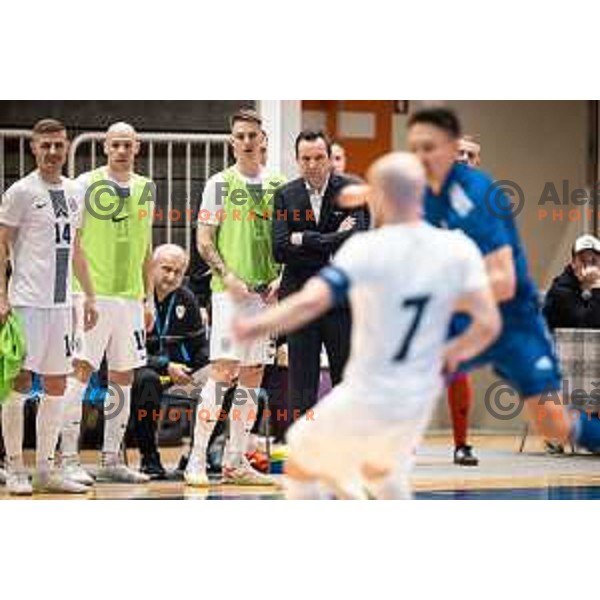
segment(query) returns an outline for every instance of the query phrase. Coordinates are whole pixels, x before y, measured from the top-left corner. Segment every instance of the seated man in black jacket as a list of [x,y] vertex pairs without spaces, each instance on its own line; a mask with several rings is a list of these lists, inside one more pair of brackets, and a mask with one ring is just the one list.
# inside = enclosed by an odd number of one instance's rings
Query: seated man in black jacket
[[[600,329],[600,240],[591,235],[582,235],[575,242],[572,249],[572,256],[571,261],[560,275],[555,278],[545,297],[543,312],[550,330],[561,329]],[[561,454],[565,451],[561,445],[551,440],[545,440],[546,452],[553,454]]]
[[182,286],[183,279],[189,260],[185,251],[177,245],[166,244],[156,248],[153,258],[153,279],[155,294],[155,319],[154,326],[147,339],[147,365],[136,371],[132,391],[132,413],[141,456],[141,470],[155,479],[164,479],[166,474],[161,462],[156,440],[157,421],[155,417],[159,412],[162,392],[171,385],[186,385],[192,382],[192,374],[208,364],[208,351],[204,327],[201,320],[199,307],[194,295],[190,290]]
[[562,274],[555,278],[549,290],[546,295],[543,312],[551,330],[559,328],[569,328],[600,329],[600,240],[591,235],[583,235],[577,239],[572,249],[572,261],[567,265]]

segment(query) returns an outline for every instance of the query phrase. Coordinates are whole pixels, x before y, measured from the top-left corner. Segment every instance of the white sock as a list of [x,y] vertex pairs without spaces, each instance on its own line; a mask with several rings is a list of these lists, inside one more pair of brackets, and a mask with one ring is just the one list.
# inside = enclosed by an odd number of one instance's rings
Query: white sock
[[394,474],[384,478],[373,480],[367,480],[365,484],[370,493],[378,500],[408,500],[412,499],[412,492],[408,474]]
[[258,451],[259,442],[259,438],[258,435],[254,434],[250,434],[247,441],[247,445],[246,452],[249,453],[253,453]]
[[117,386],[112,383],[112,387],[117,389],[119,398],[110,401],[119,403],[115,410],[111,411],[104,423],[104,434],[103,453],[105,462],[112,464],[118,462],[118,455],[126,430],[130,413],[131,386]]
[[284,486],[286,499],[291,500],[317,500],[322,498],[320,483],[316,480],[310,481],[300,481],[287,476],[284,480]]
[[55,451],[59,436],[62,424],[63,410],[63,400],[62,396],[54,396],[43,394],[40,398],[37,414],[36,426],[37,428],[37,442],[36,461],[38,471],[43,471],[48,472],[53,468]]
[[358,477],[346,480],[342,483],[341,481],[332,483],[333,493],[338,499],[349,500],[368,500],[369,498],[363,482],[361,478]]
[[[217,411],[222,410],[223,400],[222,396],[217,403],[217,382],[213,379],[209,377],[201,393],[201,397],[202,401],[198,404],[194,430],[193,443],[191,451],[190,458],[200,462],[202,464],[206,464],[206,455],[209,441],[216,424],[217,416]],[[220,383],[219,388],[224,387]]]
[[71,377],[68,381],[63,403],[63,421],[61,433],[61,450],[63,458],[77,455],[79,451],[79,443],[82,414],[82,401],[87,385],[75,377]]
[[16,391],[11,391],[6,401],[2,407],[2,428],[6,454],[6,466],[11,470],[21,470],[23,467],[23,447],[24,425],[24,405],[27,395],[21,393]]
[[227,466],[237,466],[241,464],[244,456],[248,450],[250,434],[253,427],[258,409],[258,404],[256,401],[262,388],[248,388],[238,385],[235,392],[238,397],[244,397],[245,401],[242,405],[236,406],[235,401],[232,405],[229,423],[230,423],[229,438],[226,444],[223,463]]

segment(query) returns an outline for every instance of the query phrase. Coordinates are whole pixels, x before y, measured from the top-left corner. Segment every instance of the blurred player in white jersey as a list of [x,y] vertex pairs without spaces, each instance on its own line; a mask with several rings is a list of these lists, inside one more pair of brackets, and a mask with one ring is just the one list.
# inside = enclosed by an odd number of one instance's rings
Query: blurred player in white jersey
[[[12,309],[20,317],[24,325],[27,348],[25,364],[14,384],[14,390],[1,411],[8,466],[7,488],[12,495],[28,495],[32,493],[32,486],[23,464],[23,405],[31,386],[31,374],[36,373],[42,376],[44,393],[41,397],[37,415],[37,444],[36,469],[33,479],[33,490],[42,492],[83,493],[88,489],[64,477],[62,472],[54,468],[54,453],[59,437],[63,412],[63,403],[67,374],[72,371],[72,334],[71,273],[73,269],[85,294],[82,300],[84,327],[93,328],[97,318],[94,293],[80,241],[80,200],[77,186],[61,175],[69,145],[64,125],[52,119],[43,119],[34,126],[31,147],[38,168],[7,189],[0,205],[0,325]],[[8,287],[5,275],[10,252],[12,275]]]
[[[92,372],[98,370],[106,353],[109,372],[109,397],[105,403],[104,437],[101,466],[96,477],[99,481],[142,483],[149,481],[149,477],[130,468],[120,462],[119,453],[129,418],[131,389],[134,369],[145,365],[145,323],[152,323],[154,318],[153,299],[150,276],[152,223],[154,186],[150,180],[133,172],[134,162],[140,146],[135,129],[127,123],[115,123],[108,129],[104,147],[108,160],[107,165],[80,176],[77,181],[85,198],[85,212],[83,216],[81,240],[89,262],[90,272],[96,291],[99,317],[97,327],[87,332],[75,325],[75,376],[70,380],[65,399],[65,414],[61,446],[66,472],[73,480],[90,485],[93,481],[80,465],[78,454],[81,416],[81,401]],[[81,296],[76,294],[74,303],[77,317],[82,312]]]
[[[349,294],[353,315],[352,349],[342,383],[317,405],[313,420],[298,421],[288,433],[290,456],[287,468],[287,496],[291,499],[319,498],[324,484],[343,498],[361,498],[363,485],[374,498],[410,498],[409,476],[413,461],[413,451],[421,439],[436,400],[444,386],[443,370],[451,371],[467,357],[475,356],[493,341],[500,329],[500,317],[489,286],[482,257],[473,242],[459,233],[438,230],[421,220],[425,175],[415,156],[398,152],[378,160],[369,171],[371,215],[378,229],[354,236],[339,252],[330,265],[307,283],[303,290],[261,315],[236,321],[236,334],[244,341],[269,331],[292,331],[320,315]],[[472,325],[462,336],[447,344],[446,337],[452,313],[459,308],[472,316]]]

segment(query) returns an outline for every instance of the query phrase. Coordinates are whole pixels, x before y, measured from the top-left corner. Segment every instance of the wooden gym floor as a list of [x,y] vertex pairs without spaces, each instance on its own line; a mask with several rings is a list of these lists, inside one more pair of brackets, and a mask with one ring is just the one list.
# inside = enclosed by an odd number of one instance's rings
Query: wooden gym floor
[[[515,436],[473,436],[472,441],[480,458],[479,467],[459,467],[452,464],[451,441],[448,436],[429,436],[417,453],[416,468],[412,477],[417,499],[600,499],[600,457],[567,453],[557,457],[544,454],[540,441],[530,437],[523,454],[518,453],[520,438]],[[249,488],[215,485],[207,489],[188,488],[180,481],[166,481],[140,485],[98,484],[86,496],[34,495],[33,499],[219,499],[281,499],[283,494],[277,489],[253,487]],[[181,452],[179,448],[169,448],[162,451],[163,462],[166,468],[175,468]],[[85,452],[83,456],[84,465],[94,472],[95,452]],[[138,465],[137,451],[129,450],[129,464]],[[10,499],[4,487],[0,486],[0,499]],[[30,463],[33,457],[29,453],[27,459]]]

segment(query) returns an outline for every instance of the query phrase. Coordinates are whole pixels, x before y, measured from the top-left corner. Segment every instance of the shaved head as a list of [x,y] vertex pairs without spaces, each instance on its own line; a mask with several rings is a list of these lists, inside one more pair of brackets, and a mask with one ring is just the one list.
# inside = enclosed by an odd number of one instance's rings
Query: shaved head
[[387,223],[421,220],[423,212],[423,203],[426,180],[425,170],[415,154],[403,152],[398,152],[385,155],[372,164],[367,173],[368,184],[356,184],[347,186],[341,191],[337,202],[342,208],[350,209],[367,205],[371,215],[371,224],[377,227]]
[[113,124],[108,128],[107,132],[107,136],[120,135],[127,137],[132,137],[136,138],[137,134],[133,126],[125,122],[118,122]]
[[411,153],[397,152],[386,155],[378,160],[370,167],[367,177],[371,185],[384,196],[387,201],[392,202],[400,206],[411,204],[421,203],[426,182],[424,170],[419,160]]

